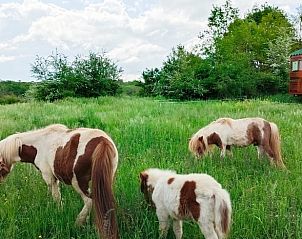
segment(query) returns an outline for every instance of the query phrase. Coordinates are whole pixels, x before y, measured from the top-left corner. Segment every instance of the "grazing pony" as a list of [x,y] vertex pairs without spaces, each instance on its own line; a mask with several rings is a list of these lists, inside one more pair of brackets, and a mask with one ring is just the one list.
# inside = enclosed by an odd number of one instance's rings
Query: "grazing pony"
[[[81,195],[85,205],[77,217],[76,223],[81,226],[86,220],[91,210],[93,203],[96,216],[96,224],[99,233],[102,238],[111,239],[119,238],[115,212],[115,203],[112,188],[114,177],[118,162],[118,152],[114,143],[110,137],[104,132],[98,129],[83,128],[73,129],[68,129],[65,125],[56,124],[40,129],[22,133],[13,134],[0,141],[0,180],[3,180],[11,170],[14,164],[18,162],[23,162],[32,163],[41,173],[55,201],[61,203],[61,197],[59,189],[59,181],[72,186]],[[90,180],[92,192],[90,195],[89,184]]]
[[148,169],[140,173],[141,186],[141,190],[144,194],[147,201],[151,203],[155,207],[159,223],[160,237],[166,238],[169,227],[169,219],[173,219],[173,229],[176,239],[181,239],[183,234],[182,223],[183,219],[191,219],[197,222],[203,234],[206,239],[219,239],[226,238],[230,228],[232,211],[230,197],[227,191],[223,189],[219,183],[213,178],[206,174],[194,174],[180,175],[173,171],[156,169]]
[[190,138],[189,147],[190,151],[197,156],[204,156],[210,149],[210,147],[216,145],[221,149],[221,157],[225,157],[226,150],[231,150],[232,145],[244,147],[252,144],[257,147],[258,155],[259,159],[261,155],[265,154],[269,157],[270,161],[280,167],[285,168],[282,159],[281,154],[279,130],[276,124],[261,118],[245,118],[241,119],[219,118],[219,119],[202,128]]

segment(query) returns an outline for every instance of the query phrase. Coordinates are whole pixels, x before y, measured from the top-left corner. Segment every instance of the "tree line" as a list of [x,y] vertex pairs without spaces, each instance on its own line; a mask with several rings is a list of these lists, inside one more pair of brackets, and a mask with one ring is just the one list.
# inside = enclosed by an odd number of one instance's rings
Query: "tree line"
[[[15,88],[21,88],[26,92],[19,93],[28,98],[40,100],[52,101],[68,97],[93,97],[122,94],[145,96],[157,96],[181,100],[235,98],[248,98],[279,93],[286,93],[289,79],[289,56],[291,52],[302,47],[301,35],[295,27],[295,22],[280,9],[266,4],[259,7],[255,7],[243,17],[239,17],[239,10],[231,5],[231,0],[227,0],[223,6],[213,6],[208,21],[208,28],[199,34],[200,43],[196,45],[192,51],[187,51],[183,45],[175,46],[160,68],[145,69],[142,73],[142,81],[137,81],[125,83],[121,80],[122,69],[103,53],[91,53],[85,57],[78,56],[70,63],[64,54],[56,52],[47,57],[37,56],[35,61],[32,65],[32,75],[38,81]],[[14,84],[0,82],[0,87],[6,84],[6,95],[10,95],[9,86]],[[296,18],[302,25],[302,6]]]

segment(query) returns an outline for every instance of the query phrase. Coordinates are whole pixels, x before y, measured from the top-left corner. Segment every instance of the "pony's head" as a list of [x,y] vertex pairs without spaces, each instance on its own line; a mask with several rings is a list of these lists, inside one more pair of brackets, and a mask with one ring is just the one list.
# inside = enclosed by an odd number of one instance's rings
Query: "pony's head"
[[152,200],[152,194],[154,190],[156,184],[160,178],[166,176],[173,175],[177,172],[169,170],[163,170],[155,168],[150,168],[140,173],[140,182],[141,192],[143,193],[148,204],[154,207],[155,206]]
[[11,170],[11,166],[8,166],[3,159],[3,158],[0,154],[0,184],[3,181],[10,172]]
[[200,157],[204,156],[208,151],[208,147],[206,138],[203,136],[194,135],[190,140],[189,143],[189,149],[195,156]]
[[141,191],[144,195],[145,199],[149,205],[154,206],[152,199],[152,195],[154,188],[154,186],[150,185],[148,181],[149,175],[145,172],[141,172],[140,175],[140,184]]

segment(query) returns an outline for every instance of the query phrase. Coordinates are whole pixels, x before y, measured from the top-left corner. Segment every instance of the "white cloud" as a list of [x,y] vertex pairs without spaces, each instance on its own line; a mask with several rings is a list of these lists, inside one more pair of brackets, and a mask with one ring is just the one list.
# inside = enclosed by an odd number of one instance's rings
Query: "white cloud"
[[[21,77],[30,75],[30,65],[33,61],[36,54],[43,56],[49,55],[56,49],[71,57],[78,54],[87,55],[89,51],[100,51],[105,50],[124,70],[124,78],[129,79],[140,75],[144,68],[159,67],[174,46],[184,44],[189,50],[198,41],[197,37],[199,32],[205,27],[212,5],[221,5],[225,0],[172,0],[125,1],[119,0],[105,0],[101,2],[96,0],[80,0],[58,1],[53,0],[49,3],[36,0],[25,0],[22,2],[16,1],[0,4],[0,49],[1,53],[0,68],[0,78],[8,78],[17,77],[9,69],[7,61],[17,69],[20,74],[16,80],[24,79]],[[257,1],[245,1],[233,0],[234,6],[244,10],[250,9]],[[298,4],[291,0],[285,1],[277,0],[271,1],[285,9],[291,9]],[[12,55],[26,55],[22,61],[15,59]],[[258,0],[259,4],[265,1]],[[78,7],[69,7],[74,4]]]
[[5,62],[12,61],[17,57],[13,56],[10,56],[0,55],[0,63]]

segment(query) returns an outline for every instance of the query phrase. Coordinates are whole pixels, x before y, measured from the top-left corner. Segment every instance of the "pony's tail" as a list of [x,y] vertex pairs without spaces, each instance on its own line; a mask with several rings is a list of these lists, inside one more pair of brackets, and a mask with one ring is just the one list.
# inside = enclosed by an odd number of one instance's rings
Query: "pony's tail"
[[286,170],[286,167],[283,162],[282,159],[281,153],[280,138],[279,131],[277,125],[274,123],[270,122],[271,129],[270,142],[270,146],[273,152],[275,162],[277,166],[281,168],[285,168]]
[[226,238],[230,230],[231,222],[231,218],[232,210],[230,196],[228,192],[226,190],[222,189],[216,189],[214,195],[214,216],[215,230],[217,234],[219,239]]
[[92,199],[95,211],[96,222],[96,226],[98,230],[100,237],[104,239],[115,239],[119,238],[118,232],[118,228],[116,219],[115,202],[112,187],[114,176],[115,166],[114,166],[117,155],[117,153],[112,143],[108,139],[104,138],[97,146],[92,156],[93,165],[92,166],[92,174],[91,178],[92,182]]

